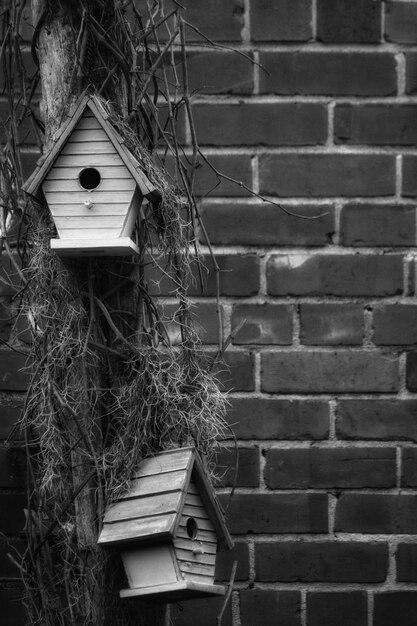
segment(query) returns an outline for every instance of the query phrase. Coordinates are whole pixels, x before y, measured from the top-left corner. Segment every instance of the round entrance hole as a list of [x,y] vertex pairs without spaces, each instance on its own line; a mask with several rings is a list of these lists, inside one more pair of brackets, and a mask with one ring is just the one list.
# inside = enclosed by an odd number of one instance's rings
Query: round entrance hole
[[195,519],[191,517],[187,519],[186,524],[186,530],[188,535],[190,539],[196,539],[198,532],[198,527],[197,523]]
[[101,181],[101,177],[99,172],[96,168],[89,167],[82,170],[79,175],[79,180],[80,184],[84,189],[88,190],[92,190],[98,187]]

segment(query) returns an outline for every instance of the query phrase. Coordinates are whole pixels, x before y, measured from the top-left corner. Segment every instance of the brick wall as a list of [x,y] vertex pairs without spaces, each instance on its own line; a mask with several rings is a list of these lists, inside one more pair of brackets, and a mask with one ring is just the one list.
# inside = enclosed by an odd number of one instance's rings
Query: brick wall
[[[236,543],[233,555],[220,555],[217,578],[227,581],[233,558],[239,559],[235,589],[222,626],[414,626],[417,619],[417,307],[415,269],[417,173],[417,2],[368,0],[186,0],[188,18],[212,38],[245,52],[255,63],[225,49],[209,50],[197,34],[190,31],[190,80],[194,95],[194,113],[200,142],[216,168],[244,185],[221,181],[204,165],[198,172],[199,191],[204,196],[200,208],[221,269],[221,307],[225,337],[245,319],[225,357],[231,369],[221,375],[225,387],[231,391],[229,419],[238,439],[240,458],[235,495],[229,500],[232,471],[226,471],[220,491]],[[0,526],[19,548],[23,495],[19,458],[0,447]],[[2,348],[0,357],[0,436],[5,437],[16,418],[27,380],[21,369],[25,357]],[[223,600],[192,601],[170,609],[174,626],[212,626]],[[0,611],[9,611],[11,626],[22,624],[17,601],[17,575],[0,548]],[[196,295],[196,311],[208,349],[216,344],[215,280],[211,274],[205,298]],[[0,284],[0,334],[22,348],[22,327],[7,322],[13,289]],[[225,471],[234,461],[234,451],[226,445],[218,463]],[[282,205],[290,214],[249,194],[246,187]],[[28,147],[28,173],[34,160]],[[190,129],[182,128],[186,140],[190,141]]]
[[[226,357],[232,369],[222,377],[230,391],[230,420],[239,442],[240,460],[236,493],[229,502],[227,487],[223,491],[240,566],[227,625],[244,626],[278,624],[287,626],[410,626],[417,621],[417,354],[417,303],[415,298],[417,86],[417,2],[365,0],[255,0],[235,1],[189,2],[191,17],[211,36],[248,54],[260,67],[229,51],[208,51],[196,40],[190,58],[196,125],[200,142],[217,167],[305,220],[292,216],[224,180],[202,204],[205,224],[221,265],[221,302],[225,336],[246,319]],[[214,624],[219,602],[184,604],[184,611],[170,610],[174,625]],[[214,342],[215,300],[212,292],[197,307],[207,344]],[[202,167],[199,184],[204,195],[216,185],[216,178]],[[222,556],[220,577],[228,578],[232,558]],[[224,452],[218,464],[226,467],[234,461],[231,450]],[[224,485],[231,485],[231,471],[225,474]]]

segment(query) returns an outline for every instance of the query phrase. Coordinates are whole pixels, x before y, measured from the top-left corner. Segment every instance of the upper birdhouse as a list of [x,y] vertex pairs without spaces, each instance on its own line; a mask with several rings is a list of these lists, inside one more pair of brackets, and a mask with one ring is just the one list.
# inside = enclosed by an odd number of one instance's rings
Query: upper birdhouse
[[41,158],[36,169],[24,186],[25,192],[39,198],[44,195],[54,220],[59,238],[51,240],[51,248],[62,256],[95,255],[124,255],[138,253],[137,244],[131,239],[136,218],[144,197],[153,202],[158,201],[160,196],[145,174],[140,164],[123,143],[123,139],[110,122],[108,114],[96,96],[85,96],[78,102],[68,121],[60,130],[50,151]]
[[199,455],[194,448],[183,448],[164,452],[143,461],[138,468],[127,493],[107,510],[98,543],[103,547],[114,546],[120,550],[130,588],[121,590],[120,597],[147,596],[166,602],[198,597],[225,594],[224,586],[214,584],[215,566],[217,549],[231,549],[233,544],[224,521],[224,516]]

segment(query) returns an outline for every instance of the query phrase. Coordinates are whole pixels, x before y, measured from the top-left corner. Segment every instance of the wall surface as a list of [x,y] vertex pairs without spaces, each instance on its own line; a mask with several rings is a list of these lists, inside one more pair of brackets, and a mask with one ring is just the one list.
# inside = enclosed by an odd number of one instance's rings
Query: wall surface
[[[203,215],[220,267],[221,307],[226,337],[244,320],[225,356],[231,370],[221,375],[230,394],[229,420],[239,442],[240,458],[235,496],[228,498],[234,472],[227,470],[220,490],[236,545],[233,555],[220,555],[217,578],[227,581],[234,557],[239,561],[234,592],[221,624],[230,626],[414,626],[417,622],[417,313],[416,286],[417,108],[417,2],[364,0],[183,0],[190,20],[209,37],[244,54],[223,49],[209,50],[198,33],[190,30],[190,74],[197,134],[207,156],[224,177],[219,181],[206,165],[199,169],[198,182]],[[18,547],[23,523],[24,489],[18,454],[0,446],[0,527]],[[23,354],[0,347],[0,436],[4,438],[17,418],[27,383]],[[10,549],[0,544],[0,614],[8,616],[10,626],[23,624],[18,603],[18,573],[4,554]],[[223,600],[193,601],[170,609],[174,626],[214,626]],[[206,297],[195,296],[204,342],[214,349],[217,340],[214,272],[209,273]],[[12,329],[7,320],[13,289],[0,282],[0,339],[27,342],[23,323]],[[218,463],[225,470],[234,463],[234,453],[225,449]],[[28,173],[34,164],[34,155],[27,148]],[[185,138],[190,144],[190,129],[183,128]]]

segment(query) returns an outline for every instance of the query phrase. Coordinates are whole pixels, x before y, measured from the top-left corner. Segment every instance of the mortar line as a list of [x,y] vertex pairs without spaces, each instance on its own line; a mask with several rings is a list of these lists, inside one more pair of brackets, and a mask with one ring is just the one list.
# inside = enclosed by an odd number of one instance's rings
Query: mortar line
[[300,594],[300,605],[301,613],[300,618],[301,616],[301,626],[307,626],[307,593],[306,589],[302,588]]
[[260,58],[259,51],[254,51],[253,56],[254,54],[254,59],[255,63],[253,65],[253,76],[254,80],[253,93],[254,95],[259,96],[260,74],[260,66],[259,68]]
[[397,76],[397,86],[398,96],[404,96],[406,92],[406,71],[405,56],[404,52],[400,52],[395,55]]
[[329,435],[328,442],[335,442],[339,443],[336,436],[336,404],[337,404],[335,400],[329,400]]
[[312,0],[311,7],[311,15],[312,33],[312,37],[313,41],[317,41],[318,16],[317,5],[317,0]]
[[402,195],[403,177],[402,172],[402,167],[403,163],[402,159],[402,155],[397,155],[396,160],[395,168],[396,168],[395,174],[396,190],[396,197],[397,199],[401,199]]
[[385,1],[382,1],[380,7],[380,13],[381,11],[380,18],[380,25],[381,29],[380,34],[380,40],[381,44],[385,44]]
[[402,450],[401,446],[397,446],[396,449],[396,481],[397,487],[400,491],[401,489],[402,466]]
[[374,603],[374,594],[373,590],[368,590],[367,595],[367,599],[368,619],[368,626],[373,626]]

